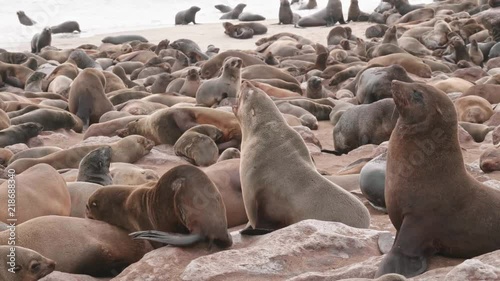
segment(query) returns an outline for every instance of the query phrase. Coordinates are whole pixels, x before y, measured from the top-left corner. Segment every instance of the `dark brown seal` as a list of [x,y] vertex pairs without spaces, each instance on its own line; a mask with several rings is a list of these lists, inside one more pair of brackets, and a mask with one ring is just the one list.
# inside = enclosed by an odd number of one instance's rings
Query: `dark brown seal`
[[500,209],[500,191],[487,187],[476,180],[466,171],[460,145],[458,140],[457,115],[452,102],[444,92],[422,83],[409,83],[393,81],[392,92],[400,116],[390,139],[387,160],[385,196],[389,217],[397,231],[396,239],[392,248],[380,264],[376,277],[389,273],[397,273],[410,277],[420,274],[427,269],[427,259],[435,253],[458,258],[470,258],[500,249],[500,241],[497,235],[500,231],[500,224],[494,222],[500,221],[500,213],[491,211]]
[[51,45],[52,36],[52,32],[50,28],[49,27],[45,27],[42,31],[41,33],[38,33],[34,35],[31,41],[31,52],[34,53],[39,53],[41,50],[43,48]]
[[136,239],[145,239],[165,244],[180,246],[190,245],[198,242],[205,241],[212,245],[212,243],[222,248],[226,248],[232,246],[232,239],[227,230],[227,223],[225,207],[220,194],[217,188],[204,172],[196,167],[188,165],[179,165],[166,172],[152,188],[146,187],[112,186],[99,189],[89,198],[87,209],[87,217],[92,219],[101,220],[132,232],[131,236]]
[[33,20],[26,15],[24,11],[17,11],[16,13],[18,17],[20,23],[26,26],[31,26],[37,23],[37,22]]
[[13,125],[6,129],[0,131],[0,147],[3,147],[19,143],[26,143],[30,139],[37,136],[43,129],[43,126],[37,123],[30,122],[17,125]]
[[110,166],[112,154],[112,148],[109,146],[104,146],[94,150],[90,152],[81,160],[79,165],[78,172],[77,181],[89,182],[105,186],[113,184],[113,180],[110,174]]
[[190,23],[196,24],[195,19],[196,13],[201,10],[198,6],[193,6],[188,9],[183,11],[178,12],[175,17],[175,24],[178,25],[186,25]]

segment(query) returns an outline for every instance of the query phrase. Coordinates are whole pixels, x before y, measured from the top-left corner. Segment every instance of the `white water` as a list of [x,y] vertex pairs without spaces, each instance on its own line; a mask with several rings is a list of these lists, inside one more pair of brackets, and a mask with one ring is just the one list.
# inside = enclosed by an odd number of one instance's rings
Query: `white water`
[[[83,34],[57,34],[56,37],[88,37],[97,34],[148,29],[173,26],[175,14],[192,6],[197,6],[202,9],[196,15],[196,23],[209,23],[218,22],[221,13],[214,8],[214,4],[224,4],[233,7],[240,3],[248,4],[244,11],[260,14],[269,19],[274,19],[278,18],[279,0],[133,0],[0,0],[0,47],[7,48],[21,42],[29,42],[34,34],[38,32],[45,26],[52,26],[68,20],[78,21]],[[17,10],[23,10],[29,17],[38,23],[34,26],[28,27],[20,24],[16,14]],[[359,0],[360,9],[366,12],[372,12],[379,4],[380,0]],[[293,5],[292,10],[302,15],[308,15],[326,6],[327,0],[317,0],[319,6],[316,10],[297,11],[299,5]],[[349,7],[350,0],[342,0],[345,15]],[[414,0],[410,3],[430,3],[432,0]]]

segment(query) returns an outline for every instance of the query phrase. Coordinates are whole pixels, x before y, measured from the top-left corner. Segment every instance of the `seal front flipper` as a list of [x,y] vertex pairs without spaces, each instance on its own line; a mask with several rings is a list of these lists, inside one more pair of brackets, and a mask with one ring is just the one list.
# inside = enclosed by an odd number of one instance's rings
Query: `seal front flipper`
[[254,236],[267,234],[272,232],[275,230],[271,229],[255,228],[254,228],[250,225],[248,225],[245,229],[241,230],[240,233],[241,235],[245,235]]
[[333,150],[322,149],[321,152],[323,152],[336,155],[339,156],[344,154],[344,153]]
[[423,256],[416,256],[414,257],[405,255],[398,250],[394,247],[386,256],[383,260],[375,276],[377,278],[383,275],[390,273],[397,273],[403,275],[408,278],[416,276],[423,273],[427,268],[427,259]]
[[204,240],[203,236],[199,234],[176,234],[158,231],[152,230],[147,231],[141,231],[130,233],[129,236],[133,239],[142,239],[162,243],[175,246],[189,246]]

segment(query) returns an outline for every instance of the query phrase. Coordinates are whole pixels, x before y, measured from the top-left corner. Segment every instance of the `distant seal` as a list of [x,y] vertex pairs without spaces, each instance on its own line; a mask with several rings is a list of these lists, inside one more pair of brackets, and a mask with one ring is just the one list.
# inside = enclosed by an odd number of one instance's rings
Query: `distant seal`
[[175,17],[175,24],[178,25],[186,25],[190,23],[196,24],[195,19],[196,13],[201,10],[198,6],[193,6],[189,8],[189,9],[178,12]]
[[88,68],[90,69],[84,69],[74,80],[71,87],[68,100],[70,112],[77,115],[82,121],[85,129],[91,124],[99,122],[99,118],[106,112],[114,110],[113,105],[105,95],[104,89],[106,82],[104,75],[99,70]]
[[217,188],[204,172],[198,168],[190,165],[179,165],[166,172],[152,188],[116,186],[105,187],[98,190],[89,198],[87,210],[87,217],[92,219],[101,220],[133,232],[131,236],[135,239],[145,239],[176,246],[185,246],[204,241],[222,248],[226,248],[232,246],[232,239],[227,230],[227,223],[225,207],[220,194]]
[[307,83],[306,94],[307,97],[312,99],[316,99],[325,97],[324,92],[324,90],[322,84],[322,79],[316,76],[312,76],[312,77],[308,79]]
[[138,35],[120,35],[116,36],[108,36],[102,39],[102,43],[121,44],[133,41],[138,41],[147,43],[148,41],[147,39],[142,36]]
[[216,75],[224,65],[226,58],[231,57],[237,57],[241,59],[243,63],[243,66],[247,67],[251,65],[260,64],[264,65],[265,63],[261,60],[255,57],[240,51],[226,51],[221,53],[220,53],[211,58],[202,65],[200,72],[200,77],[203,79],[209,79],[215,77]]
[[294,16],[290,6],[290,4],[288,0],[280,0],[279,17],[279,24],[294,24]]
[[[152,250],[149,244],[131,240],[123,229],[98,221],[78,218],[59,216],[42,216],[16,226],[16,245],[31,249],[56,262],[57,271],[76,274],[82,274],[94,276],[113,276],[131,264],[138,261],[148,252]],[[0,232],[0,244],[6,245],[9,235],[8,231]]]
[[238,16],[238,20],[241,21],[245,22],[248,21],[260,21],[265,20],[267,19],[263,16],[258,14],[249,13],[247,12],[243,12]]
[[22,25],[29,26],[35,25],[37,22],[33,20],[26,15],[24,11],[17,11],[16,13],[18,17],[19,21]]
[[326,8],[323,9],[311,15],[303,17],[297,22],[297,25],[302,27],[327,26],[332,26],[338,22],[341,24],[346,24],[345,20],[343,15],[342,4],[340,0],[329,0],[327,4]]
[[418,58],[409,54],[401,53],[397,53],[395,54],[391,54],[371,59],[368,65],[379,64],[385,66],[395,65],[398,64],[402,66],[407,72],[417,75],[424,78],[431,78],[431,70],[429,66],[424,63]]
[[[367,210],[359,200],[349,193],[338,186],[332,183],[318,173],[307,148],[301,136],[293,129],[287,125],[283,117],[269,96],[249,83],[244,81],[238,103],[232,108],[241,126],[243,137],[241,148],[241,158],[240,173],[243,196],[245,207],[249,222],[242,234],[252,234],[263,233],[282,228],[305,219],[316,219],[341,222],[353,227],[366,228],[370,225],[370,217]],[[281,169],[283,161],[289,164],[285,168]],[[294,202],[287,205],[283,202]]]
[[41,32],[34,35],[31,41],[31,52],[36,54],[40,52],[42,48],[46,47],[51,45],[52,35],[51,37],[52,32],[50,27],[45,27]]
[[197,166],[204,167],[209,166],[217,162],[219,155],[219,150],[216,144],[223,135],[223,132],[213,125],[199,125],[191,128],[182,134],[182,136],[174,143],[174,151],[176,155],[186,157],[188,161]]
[[[500,241],[497,234],[500,230],[500,225],[489,222],[500,220],[500,213],[490,211],[500,208],[500,191],[488,187],[480,183],[466,171],[457,133],[457,114],[452,102],[445,93],[423,83],[408,83],[393,80],[392,92],[399,114],[398,122],[390,139],[387,158],[385,197],[389,217],[397,232],[393,247],[382,261],[375,277],[390,273],[398,273],[410,278],[427,270],[427,258],[436,254],[460,258],[470,258],[500,249]],[[463,241],[481,241],[481,243],[463,243]]]
[[39,147],[31,148],[15,153],[9,160],[8,164],[12,163],[13,162],[18,159],[25,158],[39,158],[55,152],[62,151],[63,149],[53,146],[42,146],[44,147]]
[[476,40],[472,40],[470,44],[469,50],[468,50],[471,61],[475,64],[479,66],[482,66],[483,64],[484,58],[483,54],[478,45],[478,43]]
[[73,114],[64,110],[51,109],[45,108],[41,108],[29,112],[17,117],[11,118],[11,124],[18,125],[31,122],[35,122],[41,125],[44,131],[54,131],[62,128],[69,130],[73,129],[76,133],[81,133],[83,128],[83,124],[79,118]]
[[233,10],[234,9],[229,6],[221,4],[217,4],[219,5],[215,5],[214,7],[219,10],[219,11],[223,13],[227,13]]
[[19,143],[26,143],[30,139],[37,136],[43,129],[43,126],[37,123],[30,122],[18,125],[13,125],[6,129],[0,131],[0,147],[4,148],[3,147]]
[[458,124],[471,135],[475,142],[482,142],[484,141],[487,134],[495,129],[495,127],[493,126],[489,126],[481,124],[466,122],[460,122],[459,120]]
[[306,10],[315,9],[318,5],[316,0],[309,0],[307,3],[303,4],[299,7],[299,10]]
[[[16,208],[22,209],[22,212],[16,212],[17,223],[19,224],[40,216],[53,215],[67,216],[70,214],[71,206],[70,196],[67,189],[66,183],[61,175],[52,167],[46,164],[38,164],[15,176],[16,191],[18,198],[25,198],[16,202]],[[12,185],[12,182],[6,181],[0,185],[0,201],[3,206],[7,206],[9,199],[8,193],[9,185]],[[9,215],[8,209],[6,207],[5,210],[0,210],[0,221],[8,221]]]
[[206,81],[200,85],[196,94],[196,100],[198,104],[210,107],[217,104],[222,100],[229,97],[236,97],[240,87],[241,82],[241,78],[242,59],[235,57],[231,57],[225,60],[221,77]]
[[26,91],[33,92],[43,92],[42,87],[42,80],[46,77],[46,73],[36,71],[31,74],[26,82],[24,90]]
[[368,19],[370,15],[361,11],[359,7],[359,5],[358,0],[351,0],[351,2],[348,11],[348,16],[347,20],[348,22],[352,21],[356,22],[357,21],[368,21]]
[[223,26],[225,30],[225,34],[232,38],[241,39],[247,39],[252,38],[254,34],[254,30],[253,29],[246,26],[238,25],[234,25],[229,22],[225,22],[224,21]]
[[489,173],[500,170],[500,152],[498,148],[499,147],[491,147],[487,149],[481,154],[479,161],[479,165],[481,170],[486,173]]
[[104,146],[94,150],[90,152],[81,160],[79,165],[78,172],[77,181],[88,182],[97,184],[105,186],[113,183],[110,173],[110,167],[112,152],[112,148],[109,146]]
[[82,69],[91,68],[102,69],[102,68],[95,60],[91,58],[81,49],[77,49],[72,52],[71,53],[68,58],[67,63],[70,63]]
[[246,6],[246,4],[240,3],[233,9],[231,11],[224,14],[219,18],[222,19],[238,19],[239,15],[243,12],[243,10]]
[[76,31],[76,32],[80,33],[81,31],[78,22],[74,21],[67,21],[57,25],[51,27],[52,33],[52,34],[65,33],[72,33]]
[[424,8],[424,4],[413,5],[409,4],[409,1],[407,0],[388,0],[390,1],[385,1],[392,3],[398,12],[403,16],[408,13],[414,10],[421,9],[419,8]]
[[[55,262],[30,249],[17,246],[18,247],[13,247],[6,245],[2,245],[0,248],[0,261],[3,265],[0,274],[0,280],[19,281],[28,281],[41,279],[54,271],[56,264]],[[14,265],[11,272],[7,267],[10,262],[9,254],[12,255],[12,248],[15,249]]]

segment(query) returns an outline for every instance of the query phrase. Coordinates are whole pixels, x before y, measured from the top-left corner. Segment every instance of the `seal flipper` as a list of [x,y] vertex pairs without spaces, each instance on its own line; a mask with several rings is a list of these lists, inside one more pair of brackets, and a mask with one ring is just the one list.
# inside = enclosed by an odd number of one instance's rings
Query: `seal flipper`
[[176,246],[189,246],[204,240],[204,237],[200,234],[177,234],[158,231],[152,230],[147,231],[140,231],[128,234],[133,239],[141,239],[148,240],[165,244]]
[[254,228],[253,227],[249,225],[244,229],[240,231],[241,236],[242,235],[245,235],[254,236],[267,234],[274,231],[273,229]]
[[336,155],[339,156],[344,154],[344,153],[336,151],[337,150],[332,150],[322,149],[321,152],[323,152]]
[[390,273],[397,273],[403,275],[408,278],[416,276],[423,273],[427,268],[427,259],[423,256],[417,256],[413,257],[405,255],[398,250],[394,247],[386,256],[381,263],[379,268],[375,276],[377,278],[383,275]]

